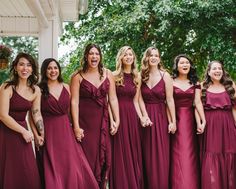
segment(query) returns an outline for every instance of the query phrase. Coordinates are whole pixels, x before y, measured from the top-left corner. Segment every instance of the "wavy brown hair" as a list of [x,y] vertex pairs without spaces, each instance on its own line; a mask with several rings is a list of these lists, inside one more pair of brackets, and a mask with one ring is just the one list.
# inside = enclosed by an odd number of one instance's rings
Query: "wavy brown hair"
[[88,44],[85,48],[82,59],[81,59],[80,63],[82,67],[83,68],[79,69],[77,73],[86,73],[88,71],[89,67],[88,62],[88,58],[89,52],[92,48],[96,48],[98,50],[100,57],[100,61],[98,65],[98,71],[100,75],[100,80],[102,80],[103,76],[103,71],[102,56],[101,48],[96,44]]
[[213,82],[212,82],[211,78],[208,73],[210,70],[213,63],[219,63],[221,65],[223,73],[221,80],[220,78],[220,83],[224,86],[226,91],[232,100],[234,100],[235,90],[233,87],[233,81],[230,77],[229,75],[225,70],[223,64],[223,62],[216,60],[213,61],[209,63],[205,72],[203,84],[202,91],[202,100],[204,104],[206,101],[206,92],[209,87]]
[[133,64],[131,66],[131,74],[133,79],[133,83],[134,83],[136,87],[139,83],[138,78],[137,63],[137,59],[135,53],[131,47],[129,46],[123,46],[118,52],[116,59],[116,70],[114,75],[115,77],[115,81],[117,86],[124,86],[124,71],[122,59],[123,59],[125,54],[127,50],[131,50],[132,53],[134,58]]
[[[141,73],[142,81],[146,83],[149,79],[150,68],[149,65],[149,61],[152,50],[157,50],[160,58],[160,55],[159,50],[155,47],[149,47],[149,49],[148,47],[144,53],[141,63],[142,64],[141,69]],[[157,66],[159,70],[163,70],[164,71],[161,61],[160,61]]]
[[20,52],[13,61],[10,67],[10,80],[6,82],[6,84],[5,88],[10,87],[8,86],[13,86],[15,89],[19,82],[19,78],[18,74],[15,70],[15,69],[21,58],[24,58],[28,60],[32,67],[32,73],[27,79],[27,85],[31,88],[33,92],[35,92],[35,88],[34,85],[36,85],[38,81],[39,77],[38,68],[38,64],[32,56],[26,53]]

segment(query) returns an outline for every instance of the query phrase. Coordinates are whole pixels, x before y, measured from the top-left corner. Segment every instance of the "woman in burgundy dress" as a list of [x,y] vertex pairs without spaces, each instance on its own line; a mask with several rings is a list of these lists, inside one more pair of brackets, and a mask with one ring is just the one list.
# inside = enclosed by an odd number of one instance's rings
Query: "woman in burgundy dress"
[[203,101],[206,119],[206,127],[204,132],[200,139],[201,169],[201,189],[232,189],[236,188],[236,128],[235,122],[232,111],[233,101],[236,97],[235,92],[235,85],[223,68],[223,63],[219,61],[213,61],[208,64],[206,71],[204,81],[202,85],[202,101]]
[[31,111],[33,120],[43,139],[44,134],[42,118],[40,111],[40,99],[41,95],[39,87],[35,85],[38,80],[38,74],[37,65],[33,57],[25,53],[19,53],[13,62],[10,69],[11,75],[11,79],[2,85],[0,91],[0,164],[0,189],[40,189],[41,187],[39,174],[33,150],[32,146],[33,134],[28,130],[26,120],[26,115],[28,111]]
[[[199,157],[197,137],[196,132],[202,133],[204,131],[205,123],[205,118],[200,96],[200,87],[196,73],[196,71],[191,60],[184,54],[180,54],[174,59],[173,72],[174,97],[176,112],[176,122],[178,130],[175,135],[171,136],[171,168],[170,183],[172,189],[200,189],[200,184]],[[198,111],[202,121],[197,130],[196,124],[194,116],[194,109],[193,104],[195,104],[197,111]]]
[[143,182],[142,163],[140,137],[140,126],[138,118],[143,119],[138,103],[138,99],[140,88],[140,83],[137,72],[136,67],[136,57],[134,52],[131,47],[127,46],[123,46],[119,51],[117,55],[116,62],[116,70],[114,74],[116,82],[116,88],[119,105],[120,115],[120,125],[118,131],[112,138],[112,167],[110,181],[110,189],[141,189],[144,187]]
[[[91,169],[88,163],[80,144],[78,144],[73,133],[73,129],[70,125],[69,115],[70,103],[70,95],[69,86],[63,82],[61,75],[61,69],[59,64],[54,58],[48,58],[42,63],[41,72],[41,81],[39,84],[42,93],[41,104],[41,108],[45,129],[45,143],[43,149],[43,162],[44,174],[45,188],[48,189],[86,189],[84,188],[99,189],[98,185]],[[36,145],[40,139],[35,131]]]
[[[159,188],[164,189],[169,189],[169,153],[170,147],[169,145],[170,141],[169,137],[169,133],[175,133],[176,128],[175,121],[175,107],[173,97],[173,89],[172,80],[170,76],[166,71],[162,69],[160,61],[160,55],[158,49],[154,47],[149,47],[145,52],[142,61],[142,69],[141,74],[142,78],[141,93],[140,98],[144,97],[143,98],[145,105],[143,103],[140,99],[140,106],[143,112],[144,112],[146,106],[147,113],[153,124],[150,126],[143,127],[141,132],[142,140],[142,153],[143,159],[144,175],[145,189],[155,189]],[[169,125],[168,122],[167,115],[166,111],[167,107],[170,111],[170,117],[171,119]]]
[[110,170],[111,162],[111,152],[109,128],[108,107],[108,101],[115,119],[114,127],[111,128],[111,132],[115,134],[119,121],[119,116],[118,103],[115,88],[115,83],[111,72],[103,67],[102,62],[102,55],[99,46],[94,44],[90,44],[85,47],[84,55],[81,61],[82,68],[73,75],[71,81],[71,108],[74,130],[77,140],[80,141],[86,156],[97,181],[102,189],[106,187]]

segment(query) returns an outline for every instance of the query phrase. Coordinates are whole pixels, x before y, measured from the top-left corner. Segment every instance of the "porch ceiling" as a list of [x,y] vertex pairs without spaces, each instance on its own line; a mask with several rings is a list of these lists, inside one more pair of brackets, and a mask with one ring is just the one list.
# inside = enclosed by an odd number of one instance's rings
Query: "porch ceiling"
[[[77,21],[79,17],[79,14],[83,14],[87,12],[88,4],[88,0],[0,0],[0,35],[32,35],[37,36],[41,28],[48,28],[48,22],[56,17],[60,20],[61,26],[63,21]],[[58,28],[61,30],[61,27]]]

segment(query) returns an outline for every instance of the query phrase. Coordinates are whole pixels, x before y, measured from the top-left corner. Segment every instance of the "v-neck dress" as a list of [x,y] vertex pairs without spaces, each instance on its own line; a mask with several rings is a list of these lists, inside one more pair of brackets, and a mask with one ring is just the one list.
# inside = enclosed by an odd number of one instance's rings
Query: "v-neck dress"
[[107,96],[109,89],[109,79],[106,77],[105,79],[98,88],[96,87],[90,82],[84,78],[82,80],[80,84],[79,99],[79,123],[80,127],[84,130],[84,137],[81,143],[86,156],[97,181],[99,184],[100,188],[104,188],[108,179],[111,163],[111,152],[109,128],[108,109],[108,105]]
[[168,123],[166,109],[166,104],[165,83],[162,76],[160,81],[152,88],[149,88],[147,84],[143,82],[141,86],[141,91],[142,95],[146,108],[149,117],[153,123],[152,127],[148,127],[142,128],[141,134],[142,140],[141,139],[142,145],[142,151],[144,171],[144,175],[145,189],[158,189],[156,188],[165,189],[169,189],[169,158],[170,152],[169,154],[170,146],[169,148],[170,139],[168,131]]
[[[32,143],[26,143],[26,142],[20,133],[16,132],[9,128],[0,121],[0,189],[26,189],[30,188],[35,189],[41,189],[40,179],[35,157],[33,152]],[[19,124],[27,130],[26,116],[27,112],[31,109],[32,103],[18,94],[14,89],[13,94],[10,100],[9,115]]]
[[59,99],[57,99],[51,94],[47,97],[42,96],[41,103],[41,107],[42,113],[45,129],[45,144],[43,148],[43,160],[44,172],[45,188],[48,189],[79,189],[84,188],[99,189],[98,185],[91,169],[85,156],[81,146],[76,140],[70,123],[68,114],[70,105],[70,97],[68,92],[64,86],[60,95]]
[[195,96],[195,90],[201,86],[197,85],[193,85],[184,91],[178,87],[174,86],[174,97],[176,112],[176,120],[177,130],[175,134],[171,136],[171,159],[170,163],[171,169],[170,181],[172,189],[200,189],[200,176],[199,155],[198,144],[196,132],[196,124],[194,114],[194,109],[193,104]]

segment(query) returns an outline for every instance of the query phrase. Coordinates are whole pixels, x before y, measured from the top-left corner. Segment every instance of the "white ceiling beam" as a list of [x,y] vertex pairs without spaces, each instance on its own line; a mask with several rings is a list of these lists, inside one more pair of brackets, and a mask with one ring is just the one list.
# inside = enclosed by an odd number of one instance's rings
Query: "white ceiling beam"
[[37,18],[33,17],[0,17],[0,36],[37,36],[39,28],[38,27],[38,22]]
[[43,27],[47,28],[49,25],[48,20],[43,10],[39,1],[40,0],[25,0],[26,3],[30,9],[32,11],[39,21],[39,24]]

